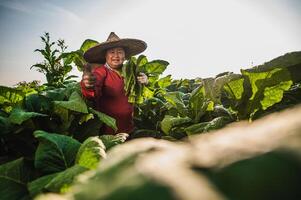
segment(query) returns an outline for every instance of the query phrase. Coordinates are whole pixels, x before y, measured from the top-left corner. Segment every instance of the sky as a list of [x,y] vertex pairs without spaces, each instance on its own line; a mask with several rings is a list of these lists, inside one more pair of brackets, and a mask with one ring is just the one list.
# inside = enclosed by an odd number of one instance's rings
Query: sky
[[[149,60],[162,59],[170,63],[164,75],[171,74],[174,79],[203,77],[213,77],[221,72],[230,71],[237,73],[241,69],[247,68],[261,64],[286,53],[301,50],[301,0],[295,0],[161,0],[64,0],[0,0],[0,85],[12,86],[21,81],[41,80],[45,82],[44,75],[30,68],[33,64],[43,61],[42,56],[33,50],[43,47],[40,37],[45,32],[49,32],[52,40],[64,39],[68,47],[67,51],[77,50],[85,39],[92,39],[102,42],[106,40],[110,32],[114,31],[120,38],[135,38],[144,40],[149,46],[143,54],[147,56]],[[70,73],[81,77],[81,73],[75,69]]]

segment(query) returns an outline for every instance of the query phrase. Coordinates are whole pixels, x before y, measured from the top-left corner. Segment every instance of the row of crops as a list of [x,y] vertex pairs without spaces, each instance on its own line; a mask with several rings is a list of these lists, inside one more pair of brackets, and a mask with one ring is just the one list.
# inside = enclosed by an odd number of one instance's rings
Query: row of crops
[[[129,101],[135,105],[135,130],[130,135],[126,133],[119,133],[115,135],[106,135],[99,130],[104,124],[116,130],[115,119],[93,109],[93,103],[84,99],[81,93],[79,83],[72,80],[73,76],[67,76],[72,64],[76,64],[81,71],[85,63],[82,57],[84,51],[98,42],[90,40],[85,41],[79,50],[71,52],[65,52],[64,42],[60,40],[61,51],[54,52],[51,48],[55,44],[50,42],[46,34],[44,38],[45,48],[36,50],[42,53],[49,65],[39,64],[33,65],[46,75],[48,83],[41,86],[38,82],[20,83],[15,87],[0,86],[0,190],[1,199],[31,199],[42,193],[68,193],[79,174],[95,172],[106,161],[109,150],[116,145],[122,146],[125,141],[143,137],[150,137],[170,141],[179,141],[203,133],[222,128],[230,123],[243,120],[247,120],[251,122],[271,113],[291,107],[301,102],[301,52],[288,53],[262,65],[243,70],[238,75],[230,72],[222,73],[213,78],[204,78],[173,80],[170,75],[162,77],[162,74],[168,66],[168,62],[161,60],[148,61],[147,56],[132,57],[125,65],[123,73],[125,80],[125,89],[129,97]],[[125,163],[116,168],[103,172],[103,184],[115,174],[123,173],[122,168],[129,164]],[[134,78],[141,71],[149,76],[149,84],[145,86],[139,85]]]

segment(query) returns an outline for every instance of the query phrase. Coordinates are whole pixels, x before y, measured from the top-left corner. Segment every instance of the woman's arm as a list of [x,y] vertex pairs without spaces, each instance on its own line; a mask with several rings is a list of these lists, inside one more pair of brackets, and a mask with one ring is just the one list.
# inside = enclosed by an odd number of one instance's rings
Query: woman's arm
[[84,70],[81,82],[80,81],[81,89],[82,93],[86,98],[91,100],[97,96],[95,95],[101,95],[101,90],[103,83],[105,79],[106,74],[105,69],[100,69],[103,67],[96,67],[92,69],[91,65],[89,63],[85,68],[85,70]]

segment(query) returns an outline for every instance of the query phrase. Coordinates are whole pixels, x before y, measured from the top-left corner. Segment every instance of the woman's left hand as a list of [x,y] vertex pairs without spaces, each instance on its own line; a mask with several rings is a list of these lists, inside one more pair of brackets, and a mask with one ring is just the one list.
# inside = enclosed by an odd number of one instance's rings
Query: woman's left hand
[[145,74],[140,72],[138,76],[137,77],[138,82],[141,84],[147,85],[148,83],[148,78]]

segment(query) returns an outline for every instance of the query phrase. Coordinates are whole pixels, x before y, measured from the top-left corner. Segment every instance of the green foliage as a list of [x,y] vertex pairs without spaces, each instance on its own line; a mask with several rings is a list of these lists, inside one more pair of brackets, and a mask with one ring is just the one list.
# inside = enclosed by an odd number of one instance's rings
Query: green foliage
[[110,127],[116,132],[117,130],[116,120],[113,118],[105,114],[95,110],[91,108],[89,108],[89,111],[94,114],[99,118],[99,120],[106,124],[106,125]]
[[[95,110],[88,105],[82,97],[79,83],[71,82],[72,76],[67,76],[74,63],[81,71],[86,63],[83,57],[84,52],[91,47],[95,46],[99,42],[87,39],[77,51],[65,52],[66,48],[63,39],[57,42],[59,49],[54,48],[56,42],[51,42],[48,33],[41,37],[45,45],[44,49],[36,49],[44,56],[44,61],[32,66],[46,75],[47,81],[46,85],[41,86],[35,81],[29,83],[21,82],[14,88],[0,86],[0,162],[0,177],[1,199],[15,199],[32,198],[41,193],[48,192],[62,193],[67,192],[74,182],[76,176],[87,170],[96,170],[93,176],[84,177],[89,183],[76,192],[75,198],[87,199],[93,192],[94,198],[121,198],[128,195],[135,195],[141,199],[147,194],[149,198],[171,197],[168,190],[135,171],[134,163],[138,156],[134,155],[122,157],[113,165],[105,164],[106,152],[115,146],[124,143],[128,138],[145,137],[154,137],[174,141],[197,134],[204,133],[221,128],[233,121],[246,119],[254,120],[268,114],[301,103],[300,71],[301,52],[296,52],[282,56],[260,66],[245,70],[241,70],[241,74],[235,74],[228,72],[222,73],[213,78],[172,80],[171,75],[160,77],[169,63],[162,60],[154,60],[149,62],[146,56],[142,55],[137,58],[133,57],[124,65],[122,74],[125,81],[125,90],[130,102],[134,104],[135,131],[130,135],[126,133],[119,133],[115,135],[100,135],[100,128],[104,124],[117,131],[116,120],[105,114]],[[141,71],[149,77],[149,83],[145,86],[139,84],[135,78]],[[24,157],[34,160],[34,164],[24,159],[19,157]],[[156,194],[152,191],[161,191]]]
[[84,67],[87,63],[84,58],[83,56],[86,51],[90,48],[99,44],[97,41],[89,39],[86,39],[78,50],[62,54],[62,57],[65,58],[72,60],[72,62],[76,65],[78,70],[81,71],[83,71]]
[[218,188],[228,199],[260,200],[273,199],[300,199],[300,187],[299,189],[301,173],[300,174],[301,164],[298,157],[287,152],[281,152],[271,152],[251,158],[240,161],[218,170],[207,170],[205,173],[214,186]]
[[59,173],[55,173],[47,175],[46,175],[36,179],[33,181],[28,183],[28,188],[30,195],[32,198],[39,194],[40,193],[45,191],[45,186],[51,182]]
[[69,98],[68,101],[54,101],[54,104],[66,109],[77,112],[82,113],[88,113],[88,109],[86,104],[85,102],[79,94],[75,91],[74,91]]
[[21,124],[25,121],[31,118],[36,117],[45,117],[48,115],[32,112],[27,112],[17,107],[15,107],[11,112],[9,118],[10,122],[16,124],[20,125]]
[[196,134],[206,132],[210,132],[208,131],[219,129],[223,127],[232,120],[228,119],[230,118],[225,117],[221,116],[223,117],[218,117],[208,122],[203,122],[191,125],[192,126],[187,127],[184,129],[186,133],[188,136]]
[[289,71],[284,68],[276,68],[269,71],[263,72],[253,72],[246,70],[242,70],[243,77],[229,82],[223,86],[224,92],[224,101],[236,112],[239,119],[252,119],[258,111],[266,109],[281,101],[283,97],[284,92],[289,90],[293,83]]
[[[36,49],[35,52],[39,52],[44,58],[44,61],[31,66],[31,68],[36,68],[38,72],[45,74],[48,86],[60,87],[64,86],[65,83],[70,82],[69,79],[70,79],[77,76],[67,76],[68,74],[72,69],[72,68],[71,64],[72,60],[70,57],[66,57],[62,56],[67,47],[65,44],[64,40],[58,40],[56,43],[51,41],[49,33],[46,32],[42,37],[41,35],[41,39],[44,44],[44,49]],[[53,49],[55,44],[57,44],[58,48]]]
[[75,177],[80,174],[88,170],[88,169],[79,165],[74,165],[61,172],[57,173],[44,187],[45,190],[48,191],[52,192],[63,193],[68,191],[68,189],[73,182]]
[[[159,76],[161,74],[165,71],[166,67],[170,64],[168,62],[161,60],[155,60],[148,62],[147,58],[143,55],[141,55],[136,59],[135,57],[131,57],[124,65],[122,69],[122,74],[124,78],[125,82],[125,88],[126,94],[128,97],[128,101],[131,103],[141,104],[146,98],[144,97],[148,97],[148,98],[152,97],[153,93],[150,91],[154,91],[155,88],[153,87],[156,82],[158,82]],[[148,88],[146,88],[143,85],[139,84],[136,78],[140,73],[145,73],[148,77],[149,79]]]
[[168,135],[169,134],[171,129],[177,126],[183,126],[188,123],[191,122],[191,118],[187,117],[175,117],[167,115],[166,115],[164,119],[162,120],[161,124],[161,128],[164,133]]
[[9,113],[12,109],[14,106],[18,106],[23,104],[23,100],[24,100],[26,94],[18,89],[6,87],[4,86],[0,86],[0,105],[1,110],[7,113]]
[[33,171],[32,166],[28,162],[23,159],[25,158],[21,158],[16,160],[15,160],[2,165],[0,165],[0,191],[1,199],[5,200],[20,199],[28,195],[27,184],[32,178],[33,176]]
[[97,169],[92,175],[86,175],[84,183],[80,182],[75,185],[76,191],[71,194],[71,198],[80,199],[122,199],[126,198],[137,199],[157,199],[161,200],[166,199],[174,199],[171,190],[159,183],[155,180],[149,178],[144,175],[137,170],[134,164],[138,157],[137,153],[130,154],[126,152],[124,154],[116,158],[112,158],[113,161],[111,163],[107,163],[107,165]]
[[79,149],[76,158],[75,163],[81,166],[91,169],[95,169],[98,165],[100,161],[104,158],[106,158],[106,154],[105,152],[106,148],[102,141],[99,137],[95,136],[96,137],[91,137],[85,140]]
[[100,138],[104,145],[106,150],[108,151],[110,149],[116,145],[124,143],[129,136],[127,133],[119,133],[115,135],[101,135]]
[[75,156],[80,146],[79,142],[71,138],[71,137],[53,133],[48,133],[44,131],[35,131],[34,133],[35,137],[39,140],[39,145],[36,151],[35,158],[35,167],[40,170],[44,173],[52,173],[61,171],[68,168],[74,164]]

